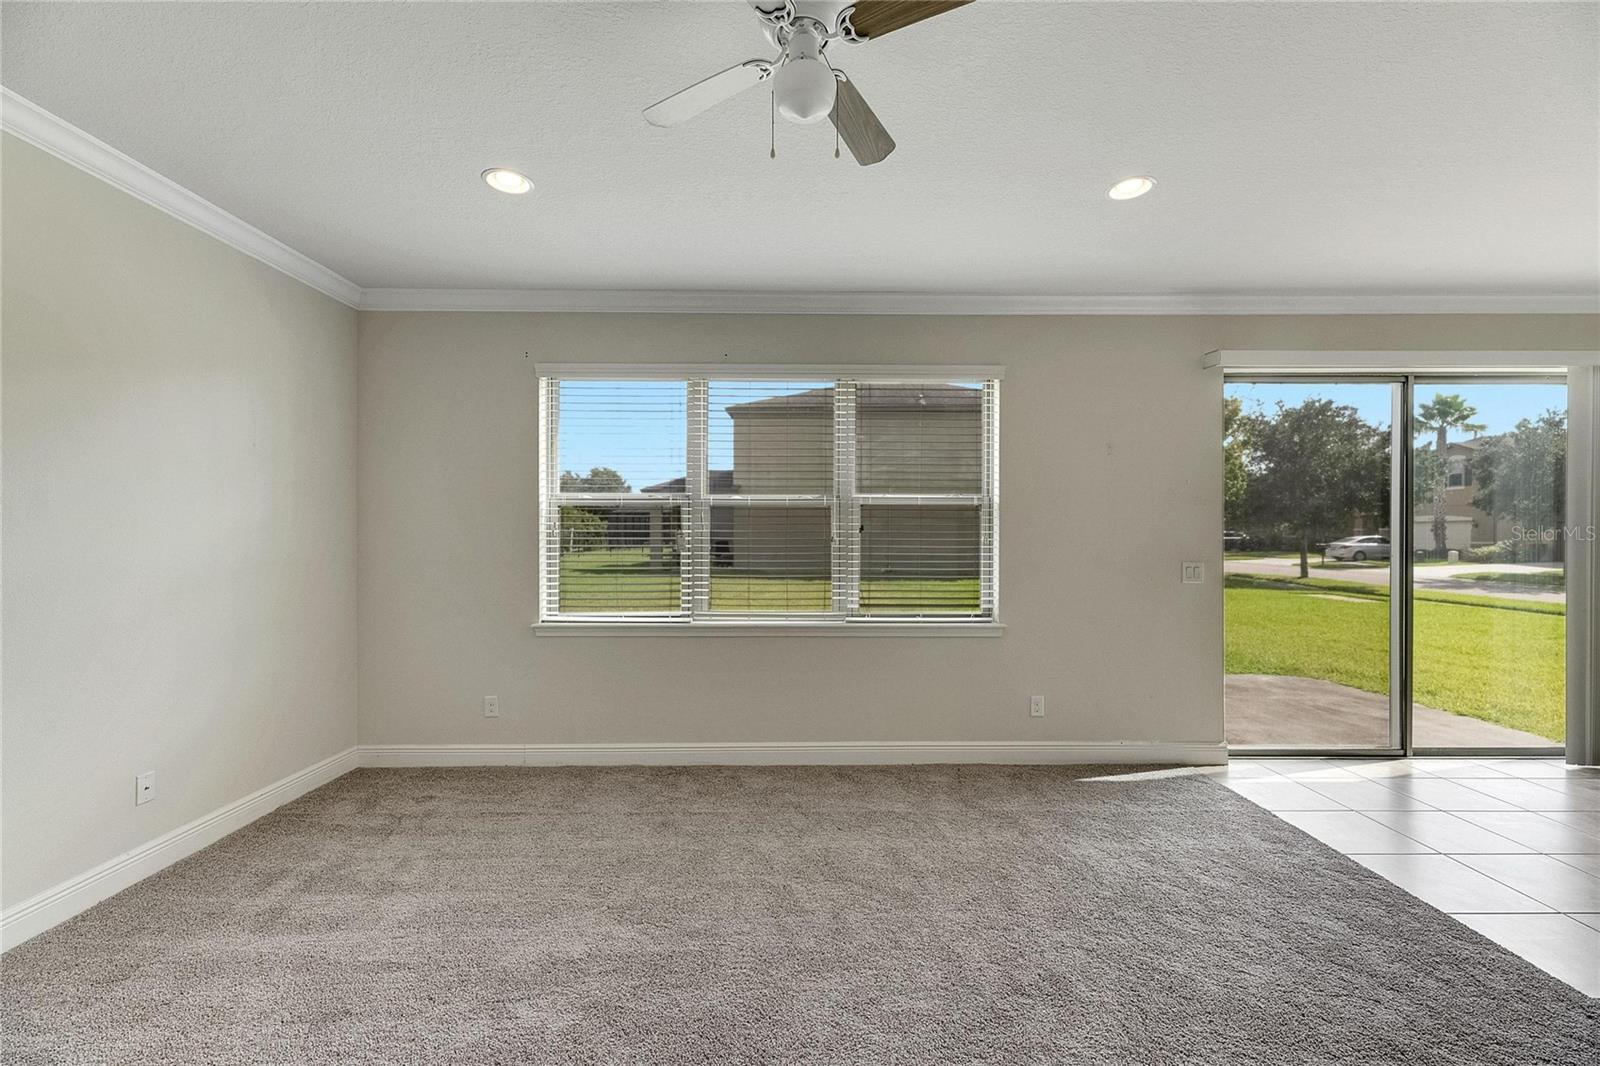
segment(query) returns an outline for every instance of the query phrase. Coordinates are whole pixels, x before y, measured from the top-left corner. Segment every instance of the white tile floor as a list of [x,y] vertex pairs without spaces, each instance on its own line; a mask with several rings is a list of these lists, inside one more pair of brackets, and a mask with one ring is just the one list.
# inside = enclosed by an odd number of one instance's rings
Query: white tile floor
[[1220,778],[1224,784],[1586,994],[1600,997],[1600,770],[1567,768],[1559,759],[1410,759],[1234,758]]

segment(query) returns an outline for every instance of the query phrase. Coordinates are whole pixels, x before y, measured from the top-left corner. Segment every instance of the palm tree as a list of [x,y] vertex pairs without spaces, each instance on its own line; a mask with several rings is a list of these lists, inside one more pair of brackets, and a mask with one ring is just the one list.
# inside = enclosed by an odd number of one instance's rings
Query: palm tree
[[1436,553],[1442,558],[1447,552],[1446,492],[1448,485],[1448,465],[1445,460],[1448,433],[1453,429],[1475,434],[1485,430],[1485,425],[1470,422],[1478,412],[1458,395],[1436,394],[1433,401],[1421,404],[1415,423],[1415,431],[1419,436],[1428,432],[1436,432],[1436,456],[1438,461],[1433,464],[1434,480],[1432,499],[1432,529]]

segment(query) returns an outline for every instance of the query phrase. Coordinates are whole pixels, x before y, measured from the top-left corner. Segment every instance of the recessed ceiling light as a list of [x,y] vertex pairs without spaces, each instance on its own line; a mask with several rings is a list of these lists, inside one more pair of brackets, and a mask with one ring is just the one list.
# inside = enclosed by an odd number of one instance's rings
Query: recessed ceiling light
[[527,177],[513,170],[502,168],[489,168],[482,173],[483,180],[492,188],[500,192],[515,195],[524,194],[532,190],[533,184]]
[[1127,200],[1139,197],[1150,191],[1156,184],[1155,180],[1147,176],[1135,176],[1120,181],[1113,185],[1108,192],[1108,196],[1114,200]]

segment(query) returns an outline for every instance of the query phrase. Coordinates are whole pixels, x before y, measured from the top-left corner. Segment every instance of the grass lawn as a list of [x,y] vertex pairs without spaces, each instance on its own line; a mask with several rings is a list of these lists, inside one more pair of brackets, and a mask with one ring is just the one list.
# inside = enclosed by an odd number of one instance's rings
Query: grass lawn
[[1495,572],[1465,573],[1452,575],[1454,579],[1482,583],[1497,583],[1510,585],[1551,589],[1564,589],[1566,585],[1565,570],[1551,569],[1534,572]]
[[[1565,617],[1564,606],[1450,593],[1417,592],[1414,623],[1415,697],[1419,703],[1558,740],[1564,736],[1564,679]],[[1225,669],[1227,673],[1279,675],[1317,678],[1380,694],[1388,691],[1388,589],[1326,579],[1266,579],[1230,574],[1225,583]]]
[[[675,564],[665,569],[651,568],[646,548],[577,552],[562,556],[560,567],[560,610],[577,613],[604,613],[622,611],[678,612],[680,602],[680,580]],[[824,576],[792,576],[716,568],[712,569],[711,610],[735,613],[826,611],[831,608],[831,583]],[[976,614],[979,606],[979,582],[972,579],[870,578],[862,580],[861,607],[866,614]]]

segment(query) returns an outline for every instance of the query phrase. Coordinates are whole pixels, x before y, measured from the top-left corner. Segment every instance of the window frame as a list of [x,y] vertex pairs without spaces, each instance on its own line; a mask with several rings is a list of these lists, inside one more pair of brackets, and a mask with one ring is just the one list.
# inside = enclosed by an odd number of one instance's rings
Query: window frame
[[[543,364],[535,367],[538,391],[538,632],[644,632],[848,632],[998,635],[1001,630],[999,586],[999,388],[1002,366],[856,366],[677,364]],[[573,493],[560,491],[559,423],[562,381],[667,380],[684,382],[686,406],[686,468],[683,493]],[[709,482],[709,395],[712,381],[829,381],[833,390],[833,474],[829,492],[818,494],[713,494]],[[975,382],[980,388],[980,484],[977,493],[859,493],[855,402],[860,384],[914,385]],[[679,557],[680,602],[678,611],[562,612],[559,604],[559,538],[559,513],[564,506],[614,507],[653,501],[679,507],[685,546]],[[713,611],[709,602],[711,570],[711,507],[785,505],[787,502],[826,507],[830,513],[831,610],[802,612]],[[971,614],[934,613],[890,615],[860,615],[862,506],[976,506],[978,514],[978,612]]]

